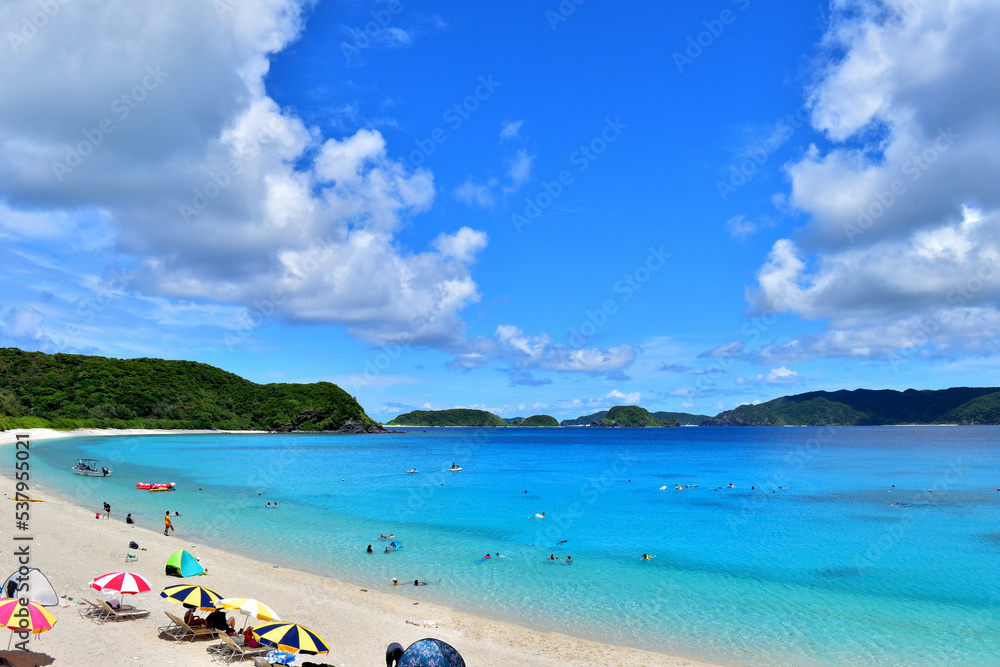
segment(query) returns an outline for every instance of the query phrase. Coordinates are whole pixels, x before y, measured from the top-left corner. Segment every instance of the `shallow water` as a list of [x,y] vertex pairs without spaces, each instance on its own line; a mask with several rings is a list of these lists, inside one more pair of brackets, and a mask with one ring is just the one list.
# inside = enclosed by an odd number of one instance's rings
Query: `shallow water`
[[[442,583],[405,592],[492,616],[608,641],[745,665],[1000,665],[1000,457],[996,448],[1000,428],[901,427],[897,428],[431,429],[375,436],[303,435],[177,435],[78,438],[37,443],[32,449],[32,478],[96,509],[108,500],[118,521],[129,511],[143,526],[161,527],[164,510],[180,511],[176,532],[276,562],[383,588],[391,577],[443,579]],[[108,479],[83,478],[68,471],[77,457],[94,456],[116,472]],[[136,481],[178,482],[177,492],[151,493],[134,489]],[[393,532],[403,548],[389,554],[365,554],[368,543],[379,553],[387,543],[378,534]],[[500,552],[505,558],[479,562],[485,552]],[[550,552],[573,563],[547,561]],[[450,473],[453,461],[465,470]]]

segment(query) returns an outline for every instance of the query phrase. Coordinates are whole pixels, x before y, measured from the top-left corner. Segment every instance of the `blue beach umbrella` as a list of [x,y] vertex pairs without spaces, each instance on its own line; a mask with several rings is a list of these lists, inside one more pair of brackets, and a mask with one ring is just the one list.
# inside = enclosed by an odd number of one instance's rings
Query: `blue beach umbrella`
[[432,638],[425,638],[413,643],[405,650],[398,663],[398,667],[465,667],[464,659],[452,646],[441,640]]

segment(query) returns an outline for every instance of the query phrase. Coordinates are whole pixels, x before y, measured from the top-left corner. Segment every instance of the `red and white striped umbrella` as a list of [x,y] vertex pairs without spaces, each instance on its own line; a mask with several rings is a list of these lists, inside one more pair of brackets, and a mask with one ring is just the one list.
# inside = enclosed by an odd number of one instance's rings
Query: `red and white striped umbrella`
[[123,594],[135,594],[151,591],[151,585],[149,581],[140,575],[128,572],[113,572],[101,576],[94,579],[89,585],[96,590],[101,591],[110,590],[119,592]]

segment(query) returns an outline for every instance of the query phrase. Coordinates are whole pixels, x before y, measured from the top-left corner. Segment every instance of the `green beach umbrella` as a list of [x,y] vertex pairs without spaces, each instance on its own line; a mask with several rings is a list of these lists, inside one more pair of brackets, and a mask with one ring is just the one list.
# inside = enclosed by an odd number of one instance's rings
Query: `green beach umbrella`
[[221,595],[212,589],[192,584],[181,584],[167,587],[159,594],[174,603],[178,603],[190,608],[201,608],[214,611],[216,602],[222,599]]
[[205,574],[205,569],[191,553],[185,550],[180,550],[171,555],[166,564],[165,569],[165,573],[170,576],[183,577],[190,577]]

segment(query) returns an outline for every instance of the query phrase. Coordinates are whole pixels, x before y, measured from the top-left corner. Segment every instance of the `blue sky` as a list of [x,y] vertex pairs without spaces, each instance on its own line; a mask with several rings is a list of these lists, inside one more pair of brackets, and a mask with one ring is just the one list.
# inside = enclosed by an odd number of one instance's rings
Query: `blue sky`
[[564,419],[623,403],[710,414],[742,404],[815,389],[940,387],[990,384],[1000,332],[999,84],[979,76],[1000,66],[1000,50],[989,35],[1000,19],[993,2],[914,0],[761,3],[749,0],[629,7],[597,2],[523,2],[514,7],[445,2],[181,1],[168,8],[138,9],[123,0],[76,0],[41,11],[36,1],[16,0],[0,8],[6,54],[0,62],[0,344],[24,349],[201,360],[259,382],[329,380],[343,385],[379,420],[414,408],[482,407],[506,416],[548,413]]

